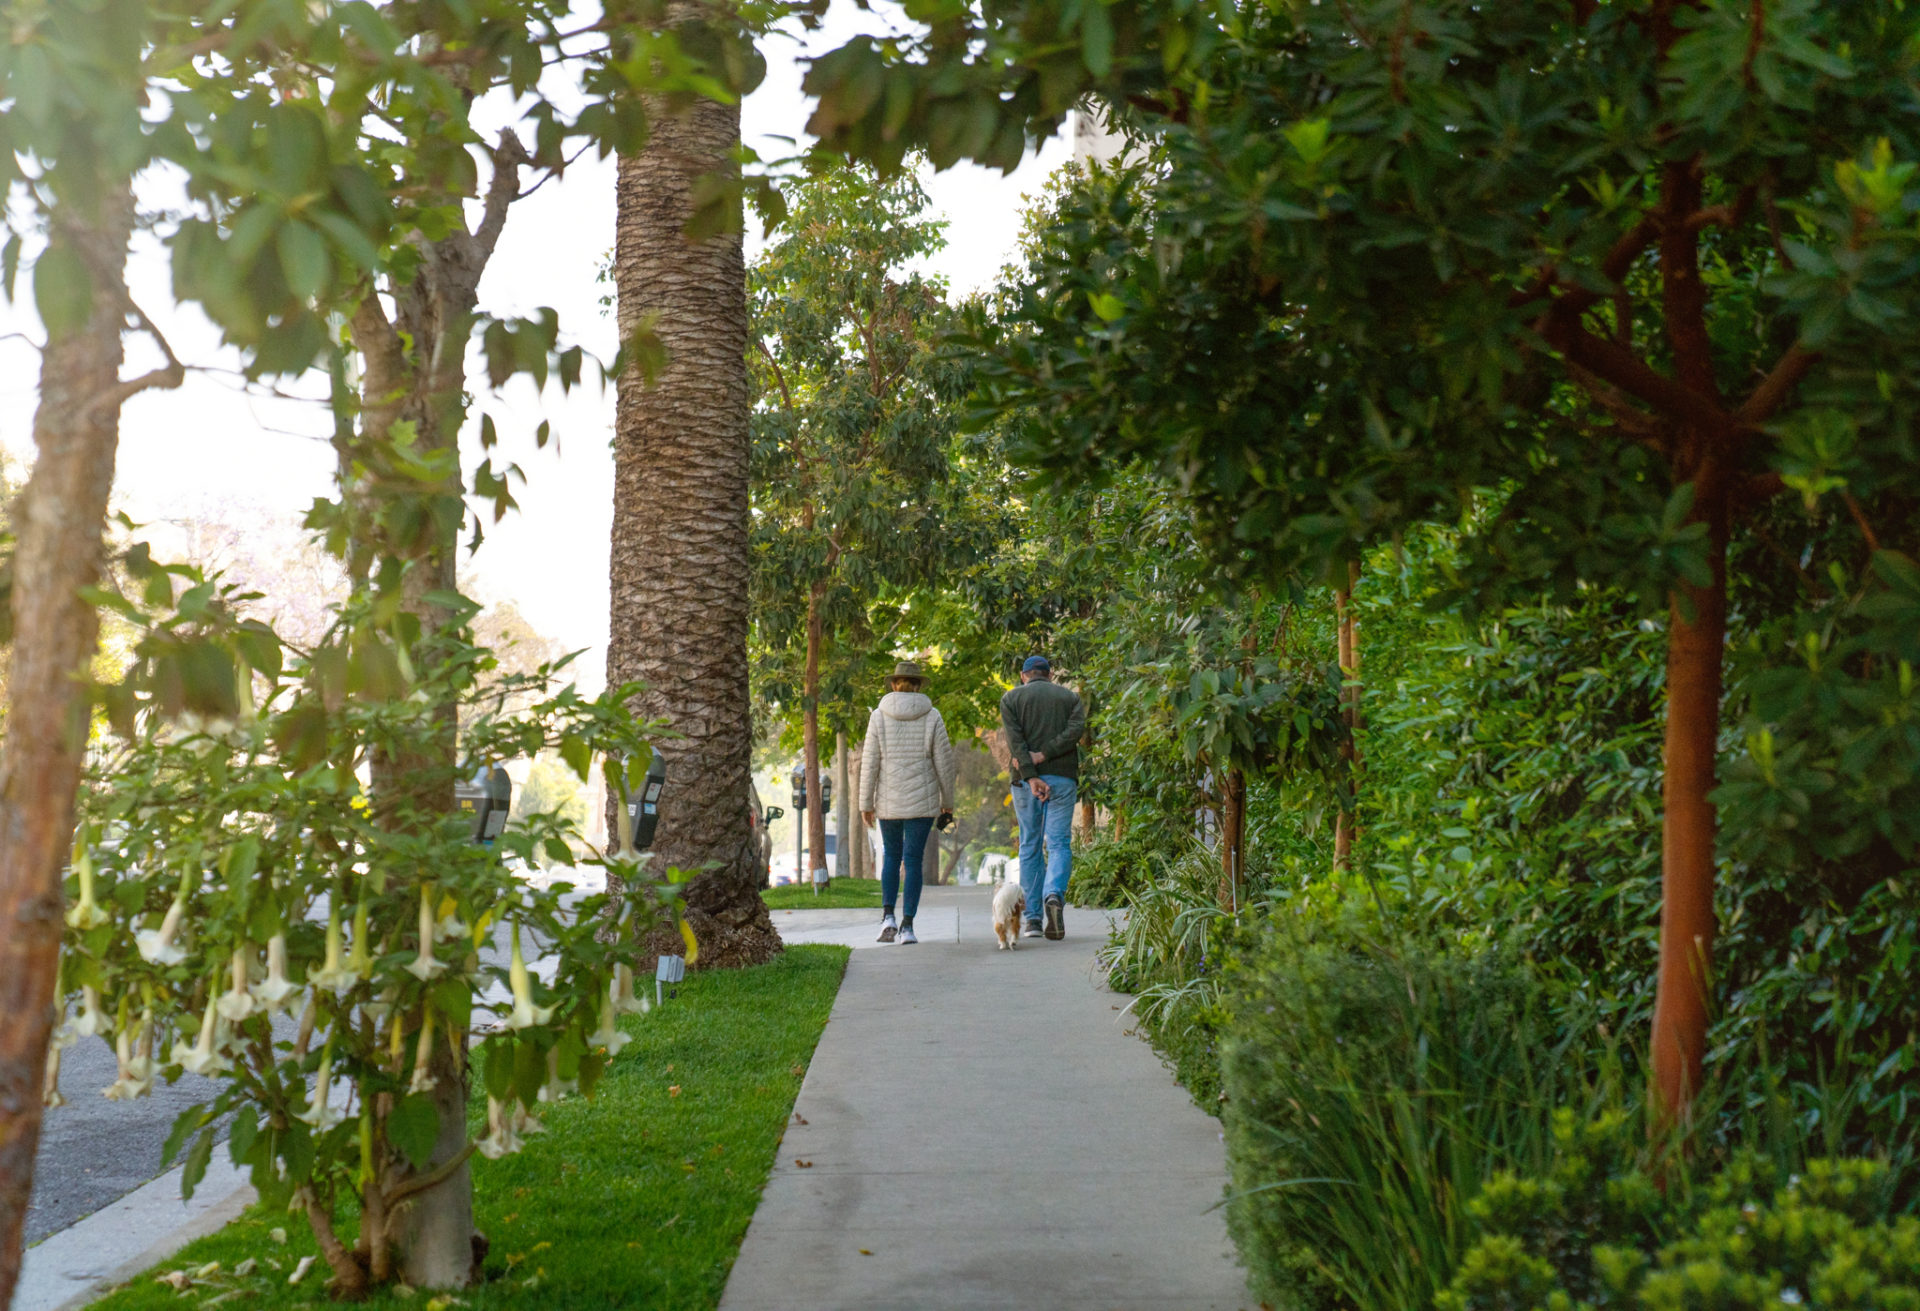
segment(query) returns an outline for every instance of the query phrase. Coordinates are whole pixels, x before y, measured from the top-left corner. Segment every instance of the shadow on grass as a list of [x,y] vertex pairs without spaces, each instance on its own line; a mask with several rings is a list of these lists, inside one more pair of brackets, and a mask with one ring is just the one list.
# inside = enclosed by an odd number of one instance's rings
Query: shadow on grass
[[[624,1307],[685,1311],[716,1307],[765,1183],[804,1074],[833,1004],[849,952],[842,946],[803,945],[753,970],[691,974],[674,1002],[622,1023],[635,1036],[600,1083],[593,1103],[574,1098],[544,1110],[548,1132],[529,1138],[524,1151],[496,1162],[474,1157],[476,1223],[491,1241],[488,1283],[444,1304],[429,1295],[381,1294],[358,1306],[424,1309],[431,1305],[564,1311]],[[255,1209],[218,1233],[201,1240],[92,1306],[112,1311],[209,1305],[285,1308],[331,1305],[324,1294],[325,1264],[317,1262],[300,1286],[285,1282],[301,1257],[315,1250],[303,1218]],[[219,1264],[182,1296],[154,1276]],[[249,1257],[258,1263],[247,1277],[231,1273]]]

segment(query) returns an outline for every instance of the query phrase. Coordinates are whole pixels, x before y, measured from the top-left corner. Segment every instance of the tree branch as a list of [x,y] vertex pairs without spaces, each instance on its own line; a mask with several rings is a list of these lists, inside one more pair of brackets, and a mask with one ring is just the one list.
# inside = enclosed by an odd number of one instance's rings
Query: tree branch
[[1748,426],[1760,424],[1773,416],[1785,402],[1793,390],[1822,358],[1819,352],[1808,350],[1796,342],[1780,359],[1737,411],[1736,417],[1741,424]]
[[470,1140],[459,1153],[426,1173],[409,1178],[387,1191],[387,1200],[390,1208],[418,1193],[433,1187],[442,1182],[468,1161],[478,1144]]
[[521,141],[509,128],[501,132],[498,144],[491,153],[494,172],[485,200],[482,220],[472,237],[482,265],[492,254],[505,223],[510,205],[519,198],[519,167],[531,161]]
[[1685,221],[1685,228],[1691,232],[1698,232],[1713,226],[1735,227],[1744,221],[1758,196],[1760,184],[1752,183],[1743,188],[1731,204],[1721,204],[1701,209],[1688,216]]
[[1645,403],[1665,417],[1719,434],[1731,426],[1729,417],[1714,400],[1658,372],[1614,342],[1597,336],[1576,323],[1565,323],[1557,313],[1549,313],[1540,324],[1541,335],[1571,363]]
[[755,344],[772,370],[778,387],[781,393],[784,407],[789,413],[795,409],[793,398],[782,369],[777,360],[765,343],[764,339],[756,336]]

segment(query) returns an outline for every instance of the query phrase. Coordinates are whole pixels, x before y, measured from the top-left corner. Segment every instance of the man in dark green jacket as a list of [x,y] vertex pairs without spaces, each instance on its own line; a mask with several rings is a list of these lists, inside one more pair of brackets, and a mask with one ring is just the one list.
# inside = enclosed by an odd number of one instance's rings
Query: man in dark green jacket
[[1078,744],[1086,729],[1086,708],[1077,693],[1052,681],[1050,661],[1037,654],[1024,661],[1020,685],[1003,695],[1000,710],[1015,768],[1011,797],[1019,828],[1021,877],[1027,918],[1026,937],[1064,938],[1064,903],[1071,872],[1071,827],[1078,791],[1079,765]]

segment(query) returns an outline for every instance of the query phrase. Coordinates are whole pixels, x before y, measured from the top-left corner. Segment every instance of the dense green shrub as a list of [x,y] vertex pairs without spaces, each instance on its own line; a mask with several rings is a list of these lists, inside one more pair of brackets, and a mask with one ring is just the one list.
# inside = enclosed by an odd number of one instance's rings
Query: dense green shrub
[[1543,1171],[1551,1160],[1550,1109],[1574,1088],[1583,1033],[1556,1039],[1538,977],[1505,951],[1447,952],[1406,941],[1374,941],[1356,921],[1313,922],[1311,933],[1282,914],[1264,943],[1235,970],[1222,1051],[1230,1176],[1229,1225],[1258,1297],[1278,1308],[1404,1311],[1429,1305],[1473,1235],[1465,1205],[1497,1171]]
[[1073,900],[1080,905],[1113,908],[1125,906],[1129,894],[1151,884],[1158,877],[1171,853],[1165,838],[1152,830],[1137,828],[1116,836],[1110,832],[1094,838],[1075,852],[1072,885]]
[[1696,1184],[1678,1161],[1669,1162],[1658,1182],[1645,1159],[1644,1139],[1631,1116],[1617,1112],[1589,1122],[1564,1109],[1555,1116],[1556,1155],[1551,1170],[1536,1178],[1505,1172],[1492,1179],[1468,1207],[1481,1235],[1461,1260],[1448,1289],[1435,1298],[1436,1311],[1599,1311],[1603,1308],[1741,1311],[1780,1307],[1920,1311],[1920,1221],[1894,1213],[1895,1178],[1884,1163],[1859,1159],[1814,1159],[1801,1172],[1787,1173],[1771,1158],[1746,1150]]

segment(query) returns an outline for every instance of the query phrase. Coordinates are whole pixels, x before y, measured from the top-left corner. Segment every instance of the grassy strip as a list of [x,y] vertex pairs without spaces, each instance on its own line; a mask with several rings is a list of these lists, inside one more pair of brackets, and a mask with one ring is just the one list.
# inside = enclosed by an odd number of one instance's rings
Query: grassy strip
[[[461,1307],[596,1311],[614,1306],[685,1309],[716,1307],[765,1183],[804,1073],[829,1014],[849,953],[845,947],[802,944],[762,968],[690,975],[675,1002],[623,1024],[635,1037],[598,1086],[593,1104],[575,1098],[546,1109],[547,1132],[529,1139],[524,1151],[496,1162],[474,1157],[476,1224],[491,1240],[488,1284],[458,1294]],[[323,1263],[292,1288],[286,1274],[315,1247],[302,1219],[255,1210],[93,1305],[103,1311],[139,1311],[223,1302],[263,1309],[326,1306]],[[183,1298],[155,1275],[220,1263]],[[361,1305],[421,1310],[448,1302],[382,1294]],[[246,1278],[229,1273],[251,1256],[259,1267]]]
[[761,890],[763,901],[773,911],[808,909],[880,908],[880,880],[873,879],[835,878],[817,897],[810,885],[786,885]]

